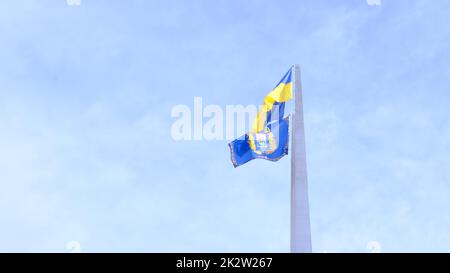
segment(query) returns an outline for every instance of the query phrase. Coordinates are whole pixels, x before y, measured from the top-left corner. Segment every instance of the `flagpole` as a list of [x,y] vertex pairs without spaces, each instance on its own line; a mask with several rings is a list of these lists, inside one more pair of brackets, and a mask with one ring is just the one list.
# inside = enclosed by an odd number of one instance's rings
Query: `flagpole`
[[302,91],[300,69],[299,65],[294,65],[294,85],[293,87],[295,99],[295,113],[293,119],[292,139],[291,168],[291,253],[312,253],[309,209],[306,160],[305,137],[303,112]]

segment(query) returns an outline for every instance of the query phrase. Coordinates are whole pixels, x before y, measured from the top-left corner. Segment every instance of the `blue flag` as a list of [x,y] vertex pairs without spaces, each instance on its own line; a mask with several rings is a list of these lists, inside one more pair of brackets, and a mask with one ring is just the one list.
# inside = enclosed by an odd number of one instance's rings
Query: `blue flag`
[[264,102],[259,110],[253,126],[252,131],[237,139],[229,143],[231,154],[231,159],[235,168],[253,159],[260,158],[272,161],[277,161],[284,156],[288,154],[289,134],[289,122],[288,118],[284,118],[284,108],[285,102],[293,98],[292,73],[292,67],[284,76],[271,92],[265,97]]
[[229,145],[231,152],[231,160],[234,166],[237,167],[251,160],[258,158],[264,159],[272,161],[277,161],[284,156],[288,154],[289,134],[289,118],[284,119],[270,124],[264,131],[257,133],[250,132],[239,138],[229,143]]

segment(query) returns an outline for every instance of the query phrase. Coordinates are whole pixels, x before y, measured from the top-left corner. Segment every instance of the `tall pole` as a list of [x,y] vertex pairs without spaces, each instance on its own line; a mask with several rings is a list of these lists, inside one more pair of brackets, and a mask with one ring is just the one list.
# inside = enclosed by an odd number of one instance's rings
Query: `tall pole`
[[293,87],[295,99],[295,113],[293,119],[292,141],[291,166],[291,253],[312,253],[309,209],[306,160],[305,137],[303,112],[302,91],[300,69],[299,65],[294,65],[294,85]]

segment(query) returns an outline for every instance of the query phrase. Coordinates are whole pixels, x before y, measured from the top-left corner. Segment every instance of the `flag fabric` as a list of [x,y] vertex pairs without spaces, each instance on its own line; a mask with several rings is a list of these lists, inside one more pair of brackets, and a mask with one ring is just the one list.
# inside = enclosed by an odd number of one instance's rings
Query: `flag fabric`
[[289,100],[293,97],[292,93],[292,67],[284,76],[281,80],[271,92],[265,97],[264,101],[259,110],[253,126],[253,132],[259,132],[265,129],[268,123],[275,121],[283,120],[284,112],[285,102]]
[[229,143],[231,155],[231,160],[235,168],[251,160],[258,158],[264,159],[272,161],[277,161],[284,156],[288,154],[289,134],[289,118],[284,118],[284,114],[285,102],[289,100],[293,97],[292,86],[292,67],[271,92],[265,97],[263,105],[260,108],[254,122],[252,131]]
[[264,159],[272,161],[277,161],[283,157],[283,156],[288,154],[289,134],[289,119],[288,117],[282,120],[272,123],[264,131],[257,133],[250,132],[231,142],[229,145],[231,153],[231,160],[234,166],[237,167],[246,163],[251,160],[258,158]]

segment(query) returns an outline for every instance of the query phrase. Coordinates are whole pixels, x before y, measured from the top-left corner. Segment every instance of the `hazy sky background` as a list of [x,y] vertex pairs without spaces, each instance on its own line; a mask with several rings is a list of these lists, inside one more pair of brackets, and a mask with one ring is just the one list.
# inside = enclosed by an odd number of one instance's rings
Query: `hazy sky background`
[[204,104],[258,104],[294,62],[302,65],[313,249],[317,252],[367,252],[368,241],[379,241],[383,252],[412,251],[450,252],[450,0],[383,0],[380,6],[369,6],[365,0],[337,1],[154,1],[82,0],[80,7],[68,6],[64,0],[2,0],[0,4],[0,251],[67,252],[66,243],[78,240],[83,252],[107,251],[174,252],[289,252],[290,161],[288,156],[277,163],[256,160],[236,169],[231,165],[227,141],[173,141],[170,135],[172,107],[178,104],[193,105],[193,96],[202,96]]

